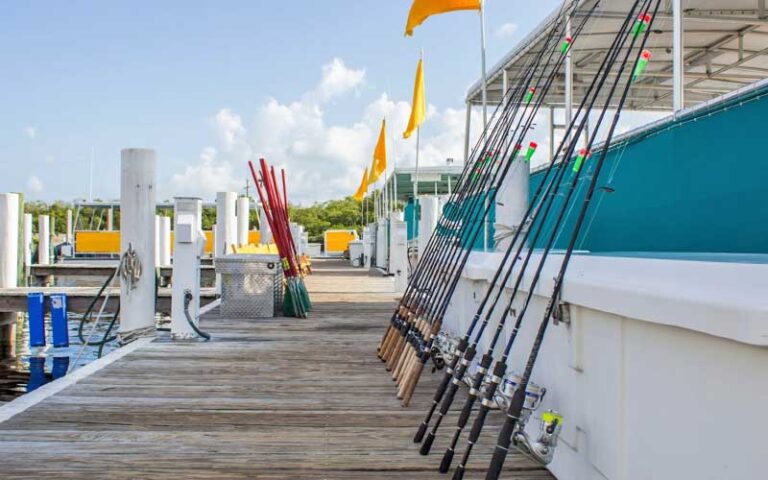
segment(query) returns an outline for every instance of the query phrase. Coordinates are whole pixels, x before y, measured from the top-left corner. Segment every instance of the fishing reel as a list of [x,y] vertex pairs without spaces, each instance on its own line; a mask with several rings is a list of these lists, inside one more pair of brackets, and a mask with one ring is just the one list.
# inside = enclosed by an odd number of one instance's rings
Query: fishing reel
[[435,370],[441,370],[448,364],[452,362],[458,349],[459,339],[441,331],[434,339],[431,352],[431,357],[435,366]]
[[541,415],[539,435],[535,441],[525,432],[525,426],[530,417],[531,412],[529,411],[520,418],[512,439],[514,445],[529,454],[537,461],[544,465],[548,465],[552,461],[562,427],[563,423],[563,416],[552,410],[548,410]]
[[[521,381],[521,376],[512,373],[505,376],[502,383],[494,396],[494,401],[496,408],[503,409],[508,409],[513,395]],[[539,386],[533,382],[529,382],[525,394],[525,402],[523,408],[523,413],[536,411],[540,406],[547,392],[546,388]]]
[[[546,388],[540,386],[530,381],[526,389],[523,409],[512,436],[513,445],[527,453],[543,465],[547,465],[552,461],[564,418],[557,413],[551,410],[542,413],[540,421],[540,431],[535,440],[525,431],[525,427],[535,411],[539,409],[547,392]],[[504,410],[508,409],[513,395],[521,382],[521,376],[514,374],[509,374],[504,379],[500,389],[493,397],[497,407]]]

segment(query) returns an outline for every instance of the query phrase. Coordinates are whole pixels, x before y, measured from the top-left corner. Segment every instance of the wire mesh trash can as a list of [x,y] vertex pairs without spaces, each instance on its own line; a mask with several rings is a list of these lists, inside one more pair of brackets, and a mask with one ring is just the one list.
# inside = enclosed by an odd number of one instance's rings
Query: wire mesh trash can
[[282,309],[282,272],[279,255],[257,255],[240,254],[220,257],[215,259],[215,272],[221,275],[221,304],[220,308],[221,316],[228,318],[267,318],[279,315]]

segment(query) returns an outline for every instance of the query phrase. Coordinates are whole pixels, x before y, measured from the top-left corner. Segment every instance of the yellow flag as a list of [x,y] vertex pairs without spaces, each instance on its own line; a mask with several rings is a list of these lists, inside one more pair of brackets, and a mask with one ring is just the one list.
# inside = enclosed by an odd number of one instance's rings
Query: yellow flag
[[429,16],[437,14],[461,10],[481,10],[481,0],[414,0],[410,10],[405,31],[406,36],[411,36],[415,27],[421,25]]
[[362,201],[364,197],[367,192],[368,182],[368,169],[366,168],[363,175],[360,185],[357,191],[354,195],[353,198],[358,201]]
[[386,171],[387,165],[386,134],[386,121],[382,119],[382,125],[379,137],[375,148],[371,167],[369,171],[368,184],[372,184],[376,182],[382,174]]
[[403,135],[405,138],[409,138],[414,131],[422,124],[426,116],[426,104],[424,86],[423,63],[423,59],[420,59],[417,68],[412,105],[412,109],[411,114],[407,128]]

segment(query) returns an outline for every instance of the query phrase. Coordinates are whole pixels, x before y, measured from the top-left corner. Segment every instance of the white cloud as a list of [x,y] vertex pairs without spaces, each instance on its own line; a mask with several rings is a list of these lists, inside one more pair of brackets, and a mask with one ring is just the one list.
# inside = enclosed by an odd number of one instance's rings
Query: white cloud
[[242,183],[235,178],[232,163],[218,158],[218,153],[214,147],[207,147],[203,151],[197,164],[187,166],[184,171],[173,175],[171,181],[174,194],[179,195],[199,196],[205,198],[211,198],[216,192],[225,191],[239,191],[244,184],[244,178]]
[[518,25],[512,22],[508,22],[500,26],[495,32],[495,36],[501,38],[509,38],[513,36],[518,30]]
[[[277,168],[287,168],[290,200],[304,204],[351,195],[356,188],[363,170],[370,162],[382,118],[387,117],[389,165],[413,165],[415,158],[415,139],[403,140],[402,135],[410,114],[410,102],[390,99],[384,92],[362,110],[360,119],[348,125],[328,124],[325,109],[331,99],[351,94],[364,82],[365,71],[346,68],[342,60],[337,58],[324,66],[318,85],[291,103],[283,103],[270,98],[245,123],[242,116],[228,109],[222,109],[213,116],[211,124],[218,143],[216,148],[207,148],[196,165],[187,166],[185,171],[172,177],[170,191],[207,196],[221,190],[241,190],[247,174],[247,160],[263,157]],[[439,110],[430,104],[427,123],[422,131],[420,165],[442,165],[449,156],[459,160],[463,157],[465,111],[453,109]],[[481,129],[481,116],[479,109],[473,113],[473,130],[475,139]]]
[[322,67],[322,80],[315,90],[309,94],[310,98],[320,103],[324,103],[335,97],[343,95],[358,88],[364,82],[365,76],[365,70],[356,70],[347,68],[342,59],[338,58],[334,58],[331,62]]
[[26,136],[30,139],[35,139],[37,133],[36,128],[32,126],[28,126],[23,129],[23,132],[25,136]]
[[38,176],[34,175],[27,180],[27,189],[29,193],[37,194],[43,192],[44,186],[42,180]]

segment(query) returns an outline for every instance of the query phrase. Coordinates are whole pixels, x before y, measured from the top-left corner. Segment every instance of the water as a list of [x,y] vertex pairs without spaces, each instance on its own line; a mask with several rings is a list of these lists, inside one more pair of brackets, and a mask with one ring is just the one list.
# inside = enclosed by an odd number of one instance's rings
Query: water
[[[29,347],[28,323],[26,314],[18,314],[16,320],[9,325],[0,327],[0,386],[0,404],[10,401],[19,396],[32,391],[55,379],[65,376],[69,370],[80,368],[98,358],[98,346],[88,346],[81,352],[82,344],[77,335],[80,316],[70,315],[68,323],[69,337],[69,347],[60,347],[56,348],[52,346],[50,318],[46,318],[46,328],[47,338],[45,347]],[[102,318],[100,326],[91,338],[91,341],[102,340],[109,319]],[[116,340],[106,344],[101,355],[105,355],[118,347]],[[84,328],[84,337],[89,335],[92,324],[88,322]]]
[[[0,404],[10,401],[19,396],[32,391],[85,365],[98,358],[99,346],[89,346],[84,349],[77,333],[81,316],[70,313],[68,318],[69,346],[56,348],[52,344],[50,317],[46,315],[46,347],[30,347],[28,324],[26,312],[18,314],[0,314],[0,381]],[[63,276],[56,278],[56,286],[99,286],[104,283],[104,278],[92,277]],[[111,317],[104,316],[89,341],[100,341],[103,337]],[[116,340],[104,345],[102,356],[118,347]],[[89,322],[83,327],[83,335],[87,338],[91,331],[93,324]],[[117,328],[113,328],[112,335],[116,332]]]

